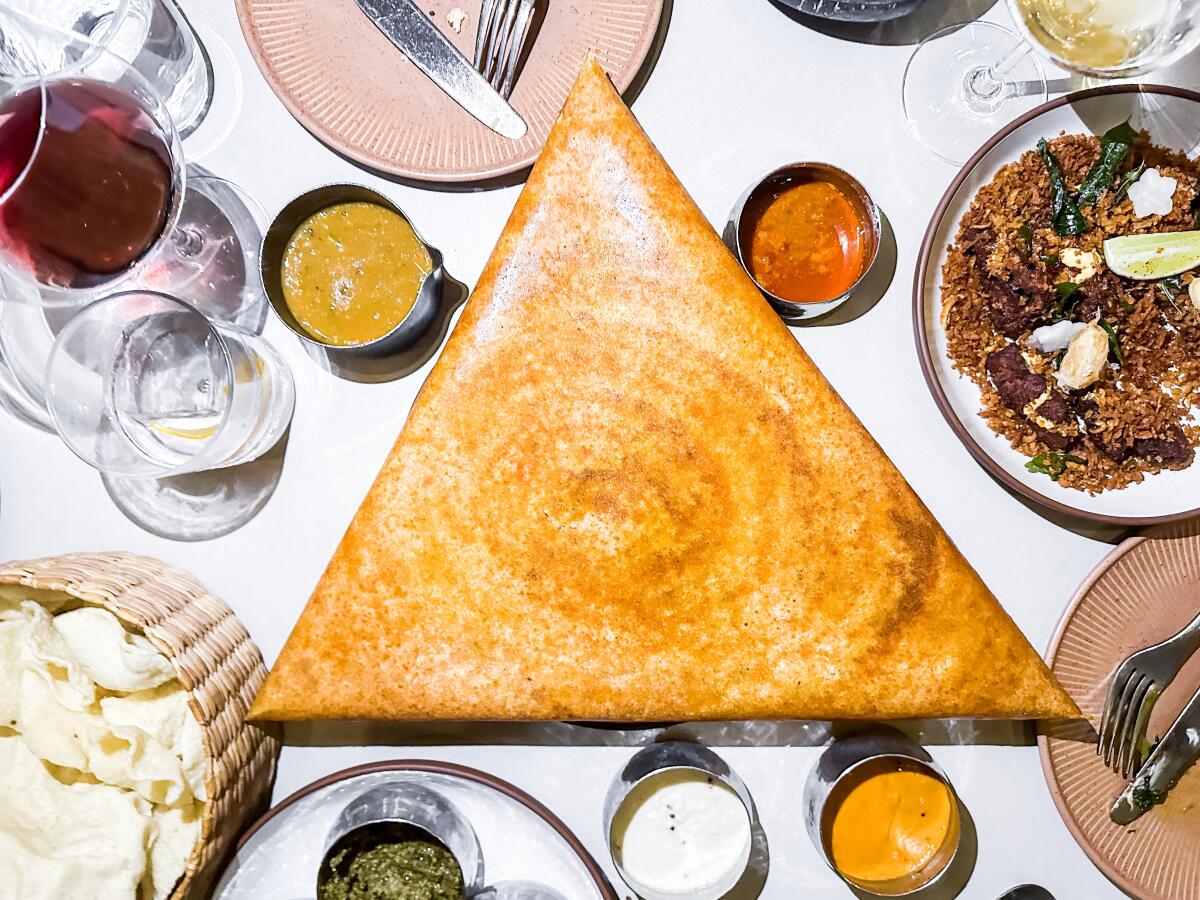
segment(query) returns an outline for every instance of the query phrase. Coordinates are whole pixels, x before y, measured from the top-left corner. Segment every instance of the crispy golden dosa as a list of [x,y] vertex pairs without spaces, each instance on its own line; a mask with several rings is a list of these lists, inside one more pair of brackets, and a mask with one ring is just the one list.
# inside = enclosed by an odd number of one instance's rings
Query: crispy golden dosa
[[407,424],[300,619],[253,709],[256,718],[699,720],[764,718],[1077,716],[1076,707],[924,506],[764,301],[681,186],[597,65],[590,63],[576,84],[453,335],[417,399]]

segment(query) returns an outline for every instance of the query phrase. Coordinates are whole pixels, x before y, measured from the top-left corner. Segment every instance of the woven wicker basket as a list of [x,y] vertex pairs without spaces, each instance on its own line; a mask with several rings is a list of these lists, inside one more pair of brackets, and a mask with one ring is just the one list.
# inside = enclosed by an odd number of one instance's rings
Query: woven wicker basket
[[22,593],[36,599],[40,592],[63,593],[104,608],[141,631],[157,647],[174,660],[180,682],[189,693],[191,709],[200,724],[209,765],[206,780],[208,795],[199,840],[171,900],[203,896],[219,865],[248,820],[267,806],[279,753],[279,741],[265,729],[245,723],[244,717],[267,673],[259,651],[227,605],[207,591],[197,580],[156,560],[123,553],[76,554],[0,565],[0,591],[10,593],[14,584],[30,590]]

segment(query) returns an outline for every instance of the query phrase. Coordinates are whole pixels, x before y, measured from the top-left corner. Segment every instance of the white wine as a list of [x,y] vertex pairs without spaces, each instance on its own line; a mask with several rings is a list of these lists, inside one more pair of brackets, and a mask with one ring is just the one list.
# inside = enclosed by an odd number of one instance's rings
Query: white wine
[[1032,36],[1054,56],[1069,66],[1082,66],[1091,69],[1119,69],[1134,65],[1153,44],[1160,30],[1173,20],[1177,0],[1016,0],[1016,4]]

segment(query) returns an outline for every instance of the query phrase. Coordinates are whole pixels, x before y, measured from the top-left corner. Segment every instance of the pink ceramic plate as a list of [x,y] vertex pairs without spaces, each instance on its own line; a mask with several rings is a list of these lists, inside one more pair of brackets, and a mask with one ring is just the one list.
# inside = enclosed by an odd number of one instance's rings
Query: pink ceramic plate
[[[1054,801],[1072,834],[1093,862],[1126,893],[1147,900],[1200,900],[1200,766],[1189,771],[1161,805],[1152,809],[1127,828],[1111,823],[1107,812],[1126,782],[1104,766],[1096,751],[1096,734],[1110,677],[1122,659],[1132,652],[1174,634],[1200,611],[1200,538],[1175,525],[1151,536],[1130,538],[1110,554],[1085,581],[1065,613],[1049,651],[1051,668],[1091,723],[1049,724],[1038,739],[1043,767]],[[1187,664],[1156,706],[1148,729],[1151,740],[1162,735],[1200,683],[1199,655]]]
[[[444,182],[476,181],[509,174],[529,166],[535,160],[589,49],[623,92],[629,86],[653,47],[664,0],[558,0],[542,5],[546,12],[510,100],[530,128],[519,142],[499,136],[471,117],[406,59],[368,19],[353,0],[236,0],[242,28],[250,49],[268,82],[291,113],[321,140],[353,160],[380,171],[405,178]],[[481,0],[419,0],[419,5],[468,58],[472,58]],[[447,16],[456,9],[468,14],[458,33],[452,29]]]

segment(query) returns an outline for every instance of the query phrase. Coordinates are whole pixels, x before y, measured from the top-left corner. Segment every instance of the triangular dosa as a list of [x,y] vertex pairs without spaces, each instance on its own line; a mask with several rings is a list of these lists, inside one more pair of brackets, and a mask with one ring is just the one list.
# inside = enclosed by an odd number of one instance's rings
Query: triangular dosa
[[593,61],[576,83],[459,323],[412,409],[408,422],[311,599],[253,708],[257,718],[697,720],[766,718],[1035,717],[1078,715],[1074,704],[903,479],[757,292]]

